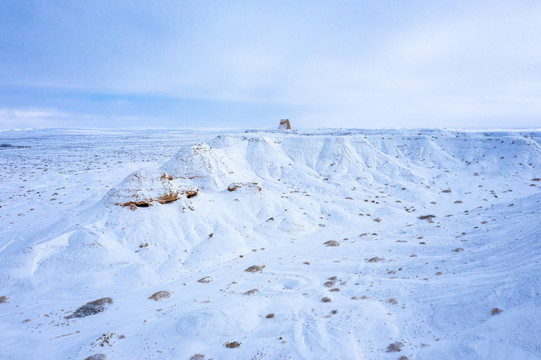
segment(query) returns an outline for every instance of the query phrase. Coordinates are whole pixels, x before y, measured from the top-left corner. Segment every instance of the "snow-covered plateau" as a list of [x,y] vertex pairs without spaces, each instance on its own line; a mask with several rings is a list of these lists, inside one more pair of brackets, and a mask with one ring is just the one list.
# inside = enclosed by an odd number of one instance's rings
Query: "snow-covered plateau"
[[325,130],[309,131],[238,131],[32,130],[0,132],[0,178],[0,359],[352,359],[541,359],[541,131],[377,130]]

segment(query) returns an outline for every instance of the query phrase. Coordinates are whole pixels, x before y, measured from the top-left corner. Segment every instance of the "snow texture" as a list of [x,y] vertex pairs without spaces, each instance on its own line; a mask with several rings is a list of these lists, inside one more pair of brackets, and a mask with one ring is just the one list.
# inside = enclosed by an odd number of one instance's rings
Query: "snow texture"
[[13,145],[0,151],[0,359],[33,359],[47,357],[58,359],[112,358],[165,359],[522,359],[541,359],[541,131],[361,130],[324,130],[312,131],[242,131],[223,133],[196,131],[122,131],[36,130],[0,132],[0,142]]

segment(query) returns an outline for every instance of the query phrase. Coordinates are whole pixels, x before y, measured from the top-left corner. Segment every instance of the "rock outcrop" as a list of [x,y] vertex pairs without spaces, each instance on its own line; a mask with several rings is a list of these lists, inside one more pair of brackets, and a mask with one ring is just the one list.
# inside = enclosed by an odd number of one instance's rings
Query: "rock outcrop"
[[119,205],[123,207],[129,206],[133,211],[138,207],[149,207],[156,203],[163,204],[173,202],[184,196],[184,197],[189,198],[197,195],[198,189],[191,185],[187,185],[178,181],[171,175],[162,171],[145,169],[134,172],[130,175],[120,184],[109,192],[108,197],[115,205]]
[[291,128],[290,124],[289,119],[281,119],[280,122],[279,126],[279,130],[291,130]]

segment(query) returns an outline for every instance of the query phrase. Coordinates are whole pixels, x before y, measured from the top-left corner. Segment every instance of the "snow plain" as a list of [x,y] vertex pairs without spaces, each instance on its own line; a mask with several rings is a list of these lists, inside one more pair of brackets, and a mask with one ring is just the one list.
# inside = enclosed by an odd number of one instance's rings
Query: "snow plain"
[[[96,353],[114,359],[541,359],[541,131],[355,130],[326,130],[310,131],[233,131],[229,132],[179,131],[30,130],[0,132],[0,143],[31,147],[0,149],[0,297],[0,359],[84,359]],[[118,206],[131,194],[160,195],[161,173],[172,179],[167,188],[198,188],[197,196],[145,207]],[[114,302],[101,313],[81,318],[66,318],[82,305],[107,296]],[[156,301],[148,298],[157,291],[168,291],[171,297]],[[131,180],[137,170],[142,180],[138,183]],[[237,341],[238,348],[224,346]]]

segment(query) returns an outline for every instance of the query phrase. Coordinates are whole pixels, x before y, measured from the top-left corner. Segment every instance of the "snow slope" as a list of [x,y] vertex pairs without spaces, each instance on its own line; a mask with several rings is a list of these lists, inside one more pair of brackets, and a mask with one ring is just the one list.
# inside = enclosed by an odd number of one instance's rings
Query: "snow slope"
[[[245,131],[226,134],[158,132],[69,133],[40,131],[0,134],[1,142],[33,147],[0,151],[2,182],[0,221],[5,225],[0,234],[0,295],[8,298],[0,307],[0,359],[33,359],[47,353],[48,358],[81,359],[100,352],[110,359],[189,359],[197,353],[213,359],[397,359],[403,355],[411,359],[541,359],[541,216],[541,137],[539,132],[467,132],[436,130],[322,130],[310,132]],[[83,318],[65,318],[86,302],[109,296],[115,301],[102,312]],[[50,205],[42,195],[65,196],[66,204]],[[147,299],[158,291],[169,291],[170,297],[157,301]],[[226,348],[225,343],[240,342],[237,348]]]

